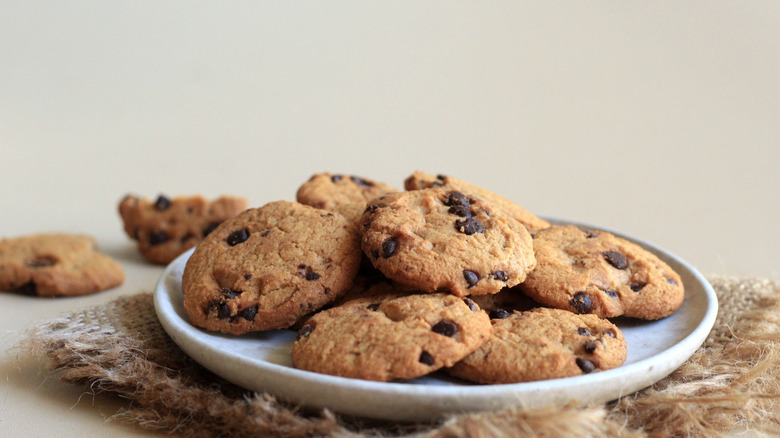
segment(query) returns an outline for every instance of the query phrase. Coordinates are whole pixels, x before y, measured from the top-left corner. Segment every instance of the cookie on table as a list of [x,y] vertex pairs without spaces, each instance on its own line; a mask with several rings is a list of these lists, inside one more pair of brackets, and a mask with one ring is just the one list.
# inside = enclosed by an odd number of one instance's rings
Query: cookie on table
[[109,256],[99,253],[96,241],[91,236],[66,234],[39,234],[34,235],[3,239],[0,243],[0,290],[17,292],[48,297],[85,295],[120,285],[124,282],[125,276],[123,268]]
[[652,320],[663,318],[672,314],[681,306],[684,298],[684,287],[680,276],[667,264],[650,252],[633,243],[603,231],[583,230],[573,225],[551,227],[535,233],[534,244],[537,265],[520,287],[522,291],[534,300],[544,305],[568,310],[577,313],[590,313],[603,317],[623,316]]
[[224,196],[210,202],[201,196],[179,197],[171,199],[161,195],[154,201],[129,195],[120,201],[119,212],[124,224],[124,230],[129,237],[137,241],[138,250],[150,262],[161,264],[168,264],[179,255],[196,245],[218,225],[224,221],[235,216],[247,208],[247,200],[243,198]]
[[549,222],[534,215],[521,206],[499,195],[464,181],[449,176],[441,175],[432,175],[417,171],[405,179],[405,190],[415,190],[440,187],[452,189],[466,193],[470,193],[485,200],[490,202],[497,207],[503,210],[508,214],[521,223],[532,233],[536,231],[550,226]]
[[524,226],[489,203],[467,192],[441,188],[435,188],[389,194],[370,203],[361,219],[362,249],[374,266],[391,280],[424,292],[448,291],[458,296],[492,294],[522,282],[535,265],[531,236]]
[[293,365],[297,368],[325,374],[376,381],[389,381],[415,378],[452,365],[472,352],[490,337],[492,329],[487,314],[474,305],[470,306],[462,299],[446,293],[395,296],[377,295],[356,299],[319,313],[310,318],[298,332],[298,337],[292,348]]
[[624,363],[627,353],[625,340],[620,330],[608,320],[592,315],[579,315],[561,309],[538,308],[523,312],[515,312],[503,318],[492,319],[493,335],[473,353],[447,370],[449,374],[474,382],[486,384],[517,383],[577,376],[618,367]]
[[362,256],[359,245],[359,236],[354,223],[338,214],[292,202],[278,201],[248,210],[224,222],[202,240],[186,263],[182,281],[185,309],[192,324],[209,330],[232,334],[241,334],[253,331],[288,328],[299,318],[333,301],[350,289],[359,267]]
[[366,203],[385,194],[398,191],[397,189],[384,183],[374,181],[358,176],[324,173],[314,175],[298,189],[296,196],[297,201],[303,204],[339,213],[357,223],[366,207]]

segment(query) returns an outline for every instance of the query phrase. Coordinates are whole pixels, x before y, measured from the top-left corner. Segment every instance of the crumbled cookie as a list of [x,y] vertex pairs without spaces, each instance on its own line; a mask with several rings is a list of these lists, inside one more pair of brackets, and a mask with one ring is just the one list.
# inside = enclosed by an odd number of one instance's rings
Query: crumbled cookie
[[608,320],[592,315],[579,315],[560,309],[539,308],[523,312],[515,312],[505,318],[493,319],[493,335],[474,352],[447,370],[450,374],[467,380],[485,384],[516,383],[576,376],[618,367],[625,361],[627,353],[625,340],[620,330]]
[[491,203],[524,225],[532,233],[538,230],[551,226],[547,221],[534,215],[521,206],[499,195],[461,180],[449,176],[441,175],[434,176],[418,171],[416,171],[405,180],[405,190],[414,190],[441,187],[466,193],[470,193]]
[[120,285],[124,282],[125,276],[123,268],[111,258],[98,252],[97,244],[93,237],[82,235],[58,234],[38,234],[35,235],[3,239],[0,243],[0,290],[11,291],[48,297],[85,295]]
[[137,241],[138,250],[148,261],[159,264],[167,264],[187,250],[195,246],[221,223],[245,210],[247,206],[247,200],[242,198],[223,196],[211,202],[199,196],[168,198],[161,195],[154,201],[128,194],[119,204],[119,212],[124,224],[124,230],[129,237]]
[[427,292],[447,290],[458,296],[491,294],[520,283],[535,265],[531,238],[527,230],[518,222],[478,197],[450,189],[436,188],[389,194],[370,203],[361,220],[363,250],[375,267],[391,280]]
[[603,317],[625,316],[651,320],[663,318],[672,314],[682,305],[684,297],[684,286],[680,277],[672,268],[650,252],[633,243],[603,231],[584,230],[574,226],[554,226],[538,232],[534,235],[534,249],[538,264],[520,288],[525,294],[541,304],[578,313],[590,313]]
[[386,184],[361,177],[327,173],[321,173],[314,175],[299,188],[296,195],[297,201],[303,204],[339,213],[356,223],[358,222],[368,202],[383,195],[399,191]]
[[252,331],[287,328],[299,318],[336,299],[351,287],[362,258],[356,225],[339,214],[295,203],[277,201],[258,208],[248,210],[224,222],[202,240],[185,265],[182,283],[184,306],[192,323],[207,330],[233,334],[241,334]]
[[292,348],[293,363],[296,368],[332,375],[378,381],[386,381],[415,378],[452,365],[473,351],[491,335],[491,324],[485,312],[450,294],[413,294],[398,297],[377,295],[354,300],[314,315],[298,332],[298,338]]

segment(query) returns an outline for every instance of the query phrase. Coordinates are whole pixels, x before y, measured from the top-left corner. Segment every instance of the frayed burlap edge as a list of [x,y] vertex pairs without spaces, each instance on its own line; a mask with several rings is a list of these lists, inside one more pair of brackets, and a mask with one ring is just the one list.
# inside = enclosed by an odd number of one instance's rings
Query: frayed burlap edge
[[472,436],[476,437],[557,436],[582,437],[613,436],[714,436],[740,430],[773,430],[780,395],[780,283],[762,279],[713,276],[708,277],[719,298],[720,310],[716,325],[706,342],[682,367],[650,388],[601,407],[554,406],[533,410],[517,408],[455,416],[427,424],[383,424],[364,419],[342,417],[330,411],[307,412],[284,403],[267,394],[250,393],[218,378],[188,358],[165,334],[154,313],[152,295],[147,293],[120,298],[110,303],[42,324],[33,331],[20,347],[25,354],[46,355],[50,371],[64,381],[85,386],[91,391],[116,394],[132,402],[110,419],[152,430],[189,436],[237,436],[242,435],[292,437],[317,436],[410,436],[425,438]]

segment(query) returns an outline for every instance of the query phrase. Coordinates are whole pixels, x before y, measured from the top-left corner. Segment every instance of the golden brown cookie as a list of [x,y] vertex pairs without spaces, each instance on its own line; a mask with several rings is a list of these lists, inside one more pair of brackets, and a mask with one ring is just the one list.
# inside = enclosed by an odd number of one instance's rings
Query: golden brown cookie
[[452,375],[478,383],[491,384],[525,382],[576,376],[618,367],[625,361],[627,353],[625,340],[619,329],[609,321],[592,315],[578,315],[561,309],[538,308],[524,312],[515,312],[504,318],[492,320],[493,334],[481,347],[446,371]]
[[296,203],[277,201],[244,212],[222,223],[199,244],[186,264],[182,282],[185,309],[192,323],[208,330],[234,334],[240,334],[252,331],[287,328],[300,317],[336,299],[351,287],[361,260],[358,234],[353,223],[337,213],[333,213]]
[[448,291],[458,296],[489,294],[495,293],[508,286],[513,286],[523,281],[526,275],[535,265],[531,238],[525,227],[488,202],[465,192],[439,188],[410,191],[390,194],[371,202],[361,220],[363,250],[375,267],[392,280],[425,292]]
[[415,378],[453,364],[473,351],[491,335],[491,324],[485,312],[450,294],[439,293],[398,296],[374,296],[356,299],[314,315],[298,332],[298,338],[292,348],[293,365],[297,368],[320,373],[376,381],[387,381]]
[[125,276],[123,268],[108,256],[99,253],[96,241],[91,236],[62,234],[39,234],[28,236],[3,239],[0,243],[0,290],[18,292],[43,296],[72,296],[89,294],[123,284]]
[[149,199],[128,195],[119,203],[119,212],[124,224],[124,230],[129,237],[137,241],[138,250],[148,261],[159,264],[167,264],[187,250],[193,247],[222,222],[235,216],[247,208],[247,200],[242,198],[223,196],[211,202],[200,196],[182,197],[171,199],[161,195],[153,202]]
[[303,204],[340,213],[357,224],[366,206],[367,202],[391,192],[397,192],[398,190],[386,184],[361,177],[326,173],[322,173],[314,175],[299,188],[296,195],[297,201]]
[[669,266],[652,253],[633,243],[603,231],[584,230],[570,225],[550,227],[535,234],[534,243],[537,266],[520,287],[522,291],[534,300],[544,305],[568,310],[577,313],[590,313],[603,317],[625,316],[651,320],[659,319],[671,315],[680,307],[684,298],[684,287],[680,276]]
[[434,176],[418,171],[416,171],[405,180],[405,190],[414,190],[441,187],[472,194],[485,200],[490,202],[497,207],[503,210],[512,217],[521,223],[531,232],[546,228],[551,225],[546,221],[534,215],[521,206],[499,195],[464,181],[449,176],[441,175]]

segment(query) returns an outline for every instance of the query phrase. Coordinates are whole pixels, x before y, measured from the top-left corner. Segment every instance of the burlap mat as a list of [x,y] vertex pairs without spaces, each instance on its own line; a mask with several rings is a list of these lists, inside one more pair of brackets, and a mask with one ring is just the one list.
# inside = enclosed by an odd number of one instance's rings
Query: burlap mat
[[136,425],[146,429],[191,436],[344,436],[486,437],[517,436],[713,436],[741,430],[777,430],[776,405],[780,398],[780,282],[758,279],[709,276],[720,301],[720,312],[715,327],[703,346],[678,370],[652,387],[603,406],[586,407],[558,406],[532,410],[516,408],[458,416],[426,424],[384,424],[362,419],[344,417],[328,411],[307,412],[279,401],[268,395],[247,392],[216,377],[188,358],[166,335],[155,316],[152,295],[147,293],[127,297],[46,323],[37,328],[22,345],[23,352],[47,356],[51,372],[64,381],[84,386],[88,391],[113,393],[129,400],[128,405],[110,419]]

